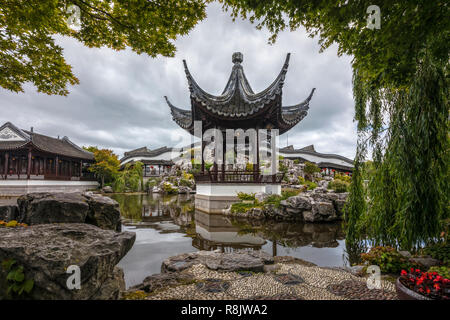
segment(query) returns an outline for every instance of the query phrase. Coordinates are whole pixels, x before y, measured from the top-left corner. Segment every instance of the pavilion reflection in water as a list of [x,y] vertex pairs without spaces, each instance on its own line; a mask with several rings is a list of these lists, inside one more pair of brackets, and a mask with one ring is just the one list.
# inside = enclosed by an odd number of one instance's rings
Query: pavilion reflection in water
[[200,250],[219,250],[223,252],[231,252],[243,250],[258,250],[263,249],[269,252],[274,256],[278,255],[279,247],[296,248],[308,246],[316,248],[333,248],[339,245],[338,240],[344,240],[344,234],[340,224],[306,224],[290,222],[264,221],[241,219],[233,219],[229,217],[217,214],[210,214],[194,209],[194,200],[192,195],[165,196],[157,194],[142,195],[112,195],[112,197],[119,202],[125,225],[129,225],[138,228],[151,228],[157,230],[161,233],[180,233],[192,239],[192,246]]

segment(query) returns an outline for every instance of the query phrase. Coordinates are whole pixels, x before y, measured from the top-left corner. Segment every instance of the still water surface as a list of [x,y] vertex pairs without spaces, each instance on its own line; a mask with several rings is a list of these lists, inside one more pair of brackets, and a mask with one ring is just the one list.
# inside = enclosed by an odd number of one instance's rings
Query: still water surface
[[320,266],[343,266],[348,265],[344,235],[340,223],[326,224],[310,224],[287,222],[262,221],[234,219],[220,215],[211,215],[195,210],[193,195],[164,196],[156,194],[150,195],[142,194],[136,195],[112,194],[112,198],[119,202],[122,215],[124,219],[123,231],[136,232],[136,241],[133,247],[121,261],[118,265],[123,268],[127,287],[140,283],[145,277],[155,273],[159,273],[162,261],[173,255],[200,250],[214,250],[219,249],[224,252],[230,252],[238,250],[263,250],[275,256],[283,256],[288,255],[310,261]]

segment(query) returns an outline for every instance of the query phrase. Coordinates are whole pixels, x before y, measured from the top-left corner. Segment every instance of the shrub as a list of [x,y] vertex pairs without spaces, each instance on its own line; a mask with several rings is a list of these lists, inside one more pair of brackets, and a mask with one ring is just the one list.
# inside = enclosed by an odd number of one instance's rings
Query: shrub
[[237,203],[233,203],[231,206],[231,212],[236,213],[244,213],[251,209],[260,206],[258,206],[253,203],[247,203],[239,202]]
[[398,274],[401,270],[410,268],[411,267],[415,267],[407,259],[397,252],[394,248],[386,246],[378,246],[370,249],[368,253],[361,253],[361,259],[365,262],[370,265],[376,265],[380,267],[381,272],[388,273],[394,273]]
[[428,271],[428,273],[432,273],[435,272],[437,273],[444,278],[449,279],[450,279],[450,268],[446,266],[432,266]]
[[240,200],[251,200],[255,201],[255,193],[248,194],[243,192],[238,192],[238,194],[237,195]]
[[403,285],[416,292],[432,299],[439,300],[449,300],[450,298],[449,291],[450,293],[450,280],[441,276],[436,272],[423,272],[419,269],[410,268],[408,273],[405,269],[401,271],[400,281]]
[[444,264],[450,267],[450,244],[447,242],[442,242],[434,244],[433,244],[426,247],[421,250],[422,254],[431,256],[431,257],[440,261]]
[[300,160],[298,159],[296,159],[294,160],[293,161],[294,164],[299,164],[300,162]]
[[315,164],[311,162],[306,161],[305,163],[304,172],[310,175],[313,175],[315,173],[320,172],[320,168]]
[[299,176],[298,179],[299,184],[301,184],[302,185],[306,183],[306,180],[301,176]]
[[333,190],[338,193],[341,193],[346,192],[349,190],[350,184],[349,182],[346,182],[342,180],[337,180],[335,179],[328,184],[328,188],[332,189]]
[[351,183],[351,177],[347,175],[343,174],[336,173],[334,177],[334,180],[340,180],[346,182]]
[[177,194],[178,192],[178,188],[177,188],[170,183],[168,182],[164,182],[162,186],[164,193],[169,194]]
[[307,181],[305,183],[307,186],[307,190],[312,190],[316,188],[317,188],[317,184],[315,182]]

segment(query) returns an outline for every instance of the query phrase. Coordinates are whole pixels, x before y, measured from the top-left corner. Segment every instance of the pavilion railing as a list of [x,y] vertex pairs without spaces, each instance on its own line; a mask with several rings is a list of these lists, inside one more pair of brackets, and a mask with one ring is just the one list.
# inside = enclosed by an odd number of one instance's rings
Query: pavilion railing
[[263,175],[258,171],[243,171],[239,170],[229,171],[216,171],[212,170],[201,173],[195,173],[194,176],[196,182],[223,183],[281,183],[285,173],[279,173],[271,175]]

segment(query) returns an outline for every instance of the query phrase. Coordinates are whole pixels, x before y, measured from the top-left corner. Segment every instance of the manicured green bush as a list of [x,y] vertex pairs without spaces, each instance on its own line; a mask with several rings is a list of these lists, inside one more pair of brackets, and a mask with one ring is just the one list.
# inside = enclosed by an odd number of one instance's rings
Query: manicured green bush
[[378,246],[370,249],[368,253],[361,253],[361,259],[369,265],[376,265],[380,267],[381,272],[386,273],[393,273],[398,274],[402,270],[411,268],[416,266],[409,262],[408,259],[401,255],[398,251],[391,247],[385,246]]
[[177,194],[178,192],[178,188],[171,184],[172,183],[166,182],[162,185],[163,192],[167,194]]
[[343,174],[336,173],[334,176],[334,180],[339,180],[350,183],[351,181],[351,177],[347,175]]

